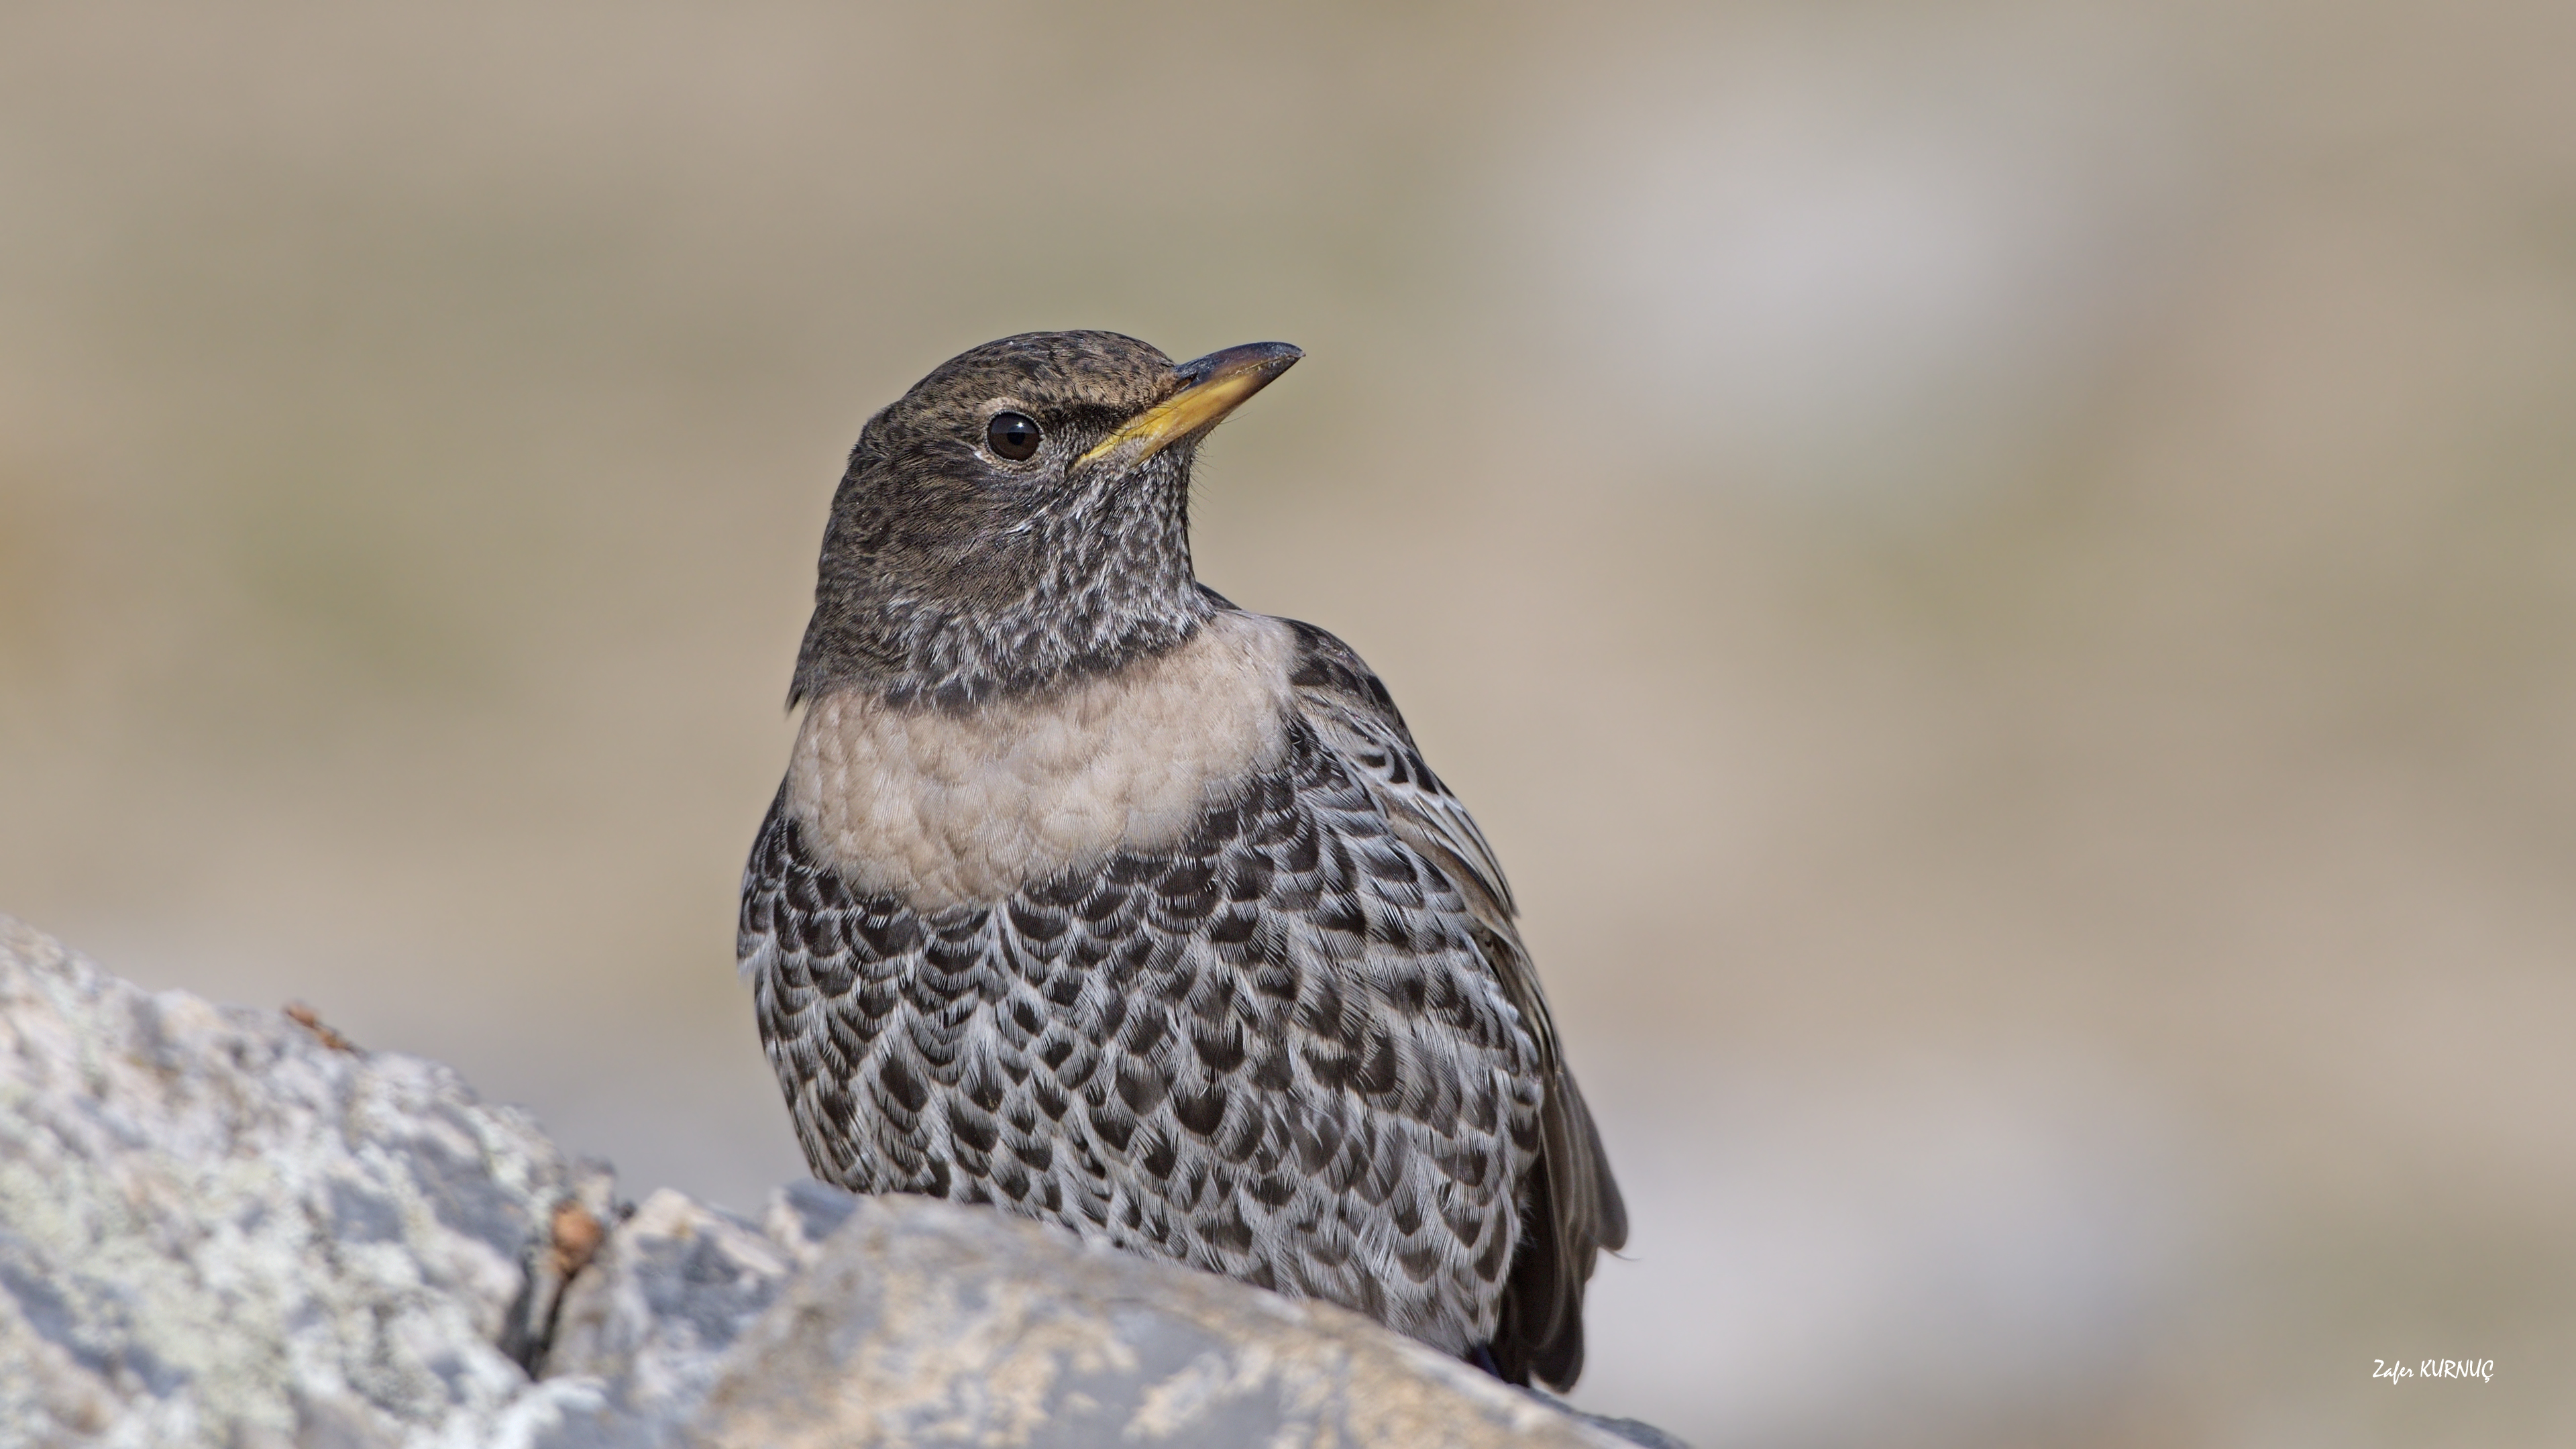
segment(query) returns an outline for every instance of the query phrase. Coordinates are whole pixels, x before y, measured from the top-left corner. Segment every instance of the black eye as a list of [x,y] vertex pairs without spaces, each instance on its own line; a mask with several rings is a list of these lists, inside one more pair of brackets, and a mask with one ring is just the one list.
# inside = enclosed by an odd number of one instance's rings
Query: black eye
[[1023,461],[1034,455],[1038,448],[1042,435],[1039,424],[1022,413],[1006,411],[992,416],[987,429],[987,446],[997,456],[1008,461]]

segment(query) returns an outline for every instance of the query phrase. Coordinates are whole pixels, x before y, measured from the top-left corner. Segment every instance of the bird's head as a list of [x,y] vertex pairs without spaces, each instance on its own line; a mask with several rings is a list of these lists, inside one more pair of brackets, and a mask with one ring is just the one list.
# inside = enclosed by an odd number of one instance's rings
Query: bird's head
[[1198,442],[1220,419],[1302,356],[1280,342],[1233,347],[1177,366],[1155,347],[1113,332],[1029,333],[982,345],[944,363],[865,425],[834,499],[820,560],[815,610],[801,650],[790,702],[856,684],[896,702],[955,707],[1101,670],[1186,640],[1213,607],[1194,583],[1186,531],[1189,475]]

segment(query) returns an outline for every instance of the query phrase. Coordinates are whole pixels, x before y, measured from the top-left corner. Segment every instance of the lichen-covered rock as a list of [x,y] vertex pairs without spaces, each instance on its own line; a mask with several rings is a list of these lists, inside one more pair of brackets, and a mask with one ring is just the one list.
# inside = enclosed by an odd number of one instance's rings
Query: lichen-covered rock
[[521,1112],[483,1104],[444,1066],[355,1048],[315,1021],[140,990],[0,915],[0,1447],[197,1445],[310,1449],[643,1449],[701,1445],[1562,1445],[1671,1444],[1651,1429],[1572,1416],[1349,1313],[1096,1248],[1038,1224],[917,1198],[862,1199],[810,1181],[779,1190],[756,1225],[663,1191],[622,1209],[604,1166],[569,1162]]
[[183,992],[144,993],[6,917],[0,918],[0,1426],[0,1441],[43,1444],[485,1443],[550,1412],[498,1342],[526,1284],[522,1258],[568,1178],[564,1158],[521,1112],[481,1104],[448,1068],[411,1058],[363,1053],[277,1014],[216,1007]]

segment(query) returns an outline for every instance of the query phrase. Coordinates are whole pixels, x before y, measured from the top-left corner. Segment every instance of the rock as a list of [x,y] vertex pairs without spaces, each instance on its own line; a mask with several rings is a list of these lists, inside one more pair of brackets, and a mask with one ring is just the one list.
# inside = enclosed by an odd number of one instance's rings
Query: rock
[[1079,1446],[1313,1444],[1440,1446],[1596,1446],[1609,1442],[1550,1404],[1342,1309],[1251,1290],[1227,1280],[1085,1244],[1060,1229],[986,1210],[920,1199],[861,1198],[772,1310],[759,1316],[726,1359],[690,1428],[693,1441],[752,1449],[794,1444],[1007,1444],[1059,1449]]
[[563,1157],[522,1112],[482,1105],[451,1071],[430,1062],[339,1048],[279,1014],[216,1007],[183,992],[145,993],[0,916],[0,1419],[37,1443],[393,1444],[434,1434],[467,1442],[497,1441],[512,1416],[542,1415],[524,1371],[497,1346],[525,1283],[523,1252],[568,1180]]
[[1672,1445],[1648,1427],[1575,1415],[1345,1312],[1085,1245],[1055,1228],[912,1197],[861,1199],[809,1181],[780,1190],[756,1224],[661,1190],[624,1209],[605,1166],[569,1161],[521,1111],[484,1104],[446,1067],[351,1045],[315,1016],[216,1007],[183,992],[146,993],[0,915],[0,1445],[499,1446],[503,1449],[792,1444],[1215,1444]]
[[563,1296],[551,1345],[538,1370],[548,1376],[586,1376],[602,1383],[608,1405],[631,1420],[638,1437],[646,1438],[682,1423],[705,1397],[723,1355],[765,1311],[814,1252],[801,1221],[787,1205],[806,1197],[840,1199],[825,1209],[834,1223],[858,1200],[815,1183],[806,1192],[784,1191],[773,1201],[771,1233],[667,1190],[656,1192],[618,1226],[590,1270],[579,1275]]

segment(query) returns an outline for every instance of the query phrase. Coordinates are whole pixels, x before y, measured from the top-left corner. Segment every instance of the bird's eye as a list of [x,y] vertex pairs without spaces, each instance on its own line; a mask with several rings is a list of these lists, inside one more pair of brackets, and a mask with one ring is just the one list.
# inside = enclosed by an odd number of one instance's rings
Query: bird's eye
[[994,415],[987,425],[987,444],[991,452],[1000,458],[1011,461],[1023,461],[1035,455],[1042,437],[1041,429],[1034,420],[1018,412],[1006,411]]

